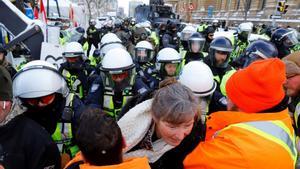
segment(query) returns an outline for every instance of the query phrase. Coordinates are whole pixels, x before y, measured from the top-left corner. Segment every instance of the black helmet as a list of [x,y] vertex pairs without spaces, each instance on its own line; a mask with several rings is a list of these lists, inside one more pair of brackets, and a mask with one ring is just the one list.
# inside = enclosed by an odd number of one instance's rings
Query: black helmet
[[114,26],[116,27],[114,28],[122,28],[122,23],[120,22],[116,22]]
[[271,38],[271,42],[275,43],[277,45],[284,45],[285,47],[289,47],[293,46],[298,43],[297,37],[296,36],[294,32],[294,31],[282,28],[278,28],[280,29],[275,30],[272,35]]
[[200,53],[203,48],[205,43],[205,38],[202,36],[203,35],[197,32],[196,32],[192,34],[188,40],[188,43],[189,51],[193,53]]
[[294,45],[298,43],[297,37],[294,31],[288,30],[289,29],[280,28],[276,30],[275,30],[272,35],[271,38],[271,42],[273,42],[277,48],[278,50],[278,56],[280,59],[290,54],[290,50]]
[[[213,40],[210,45],[209,52],[210,58],[209,58],[212,65],[218,67],[225,68],[227,67],[230,55],[233,50],[233,47],[231,42],[228,38],[224,37],[218,37]],[[228,55],[223,63],[218,65],[216,58],[216,52],[224,54]]]
[[214,27],[210,26],[208,26],[204,31],[204,32],[207,36],[209,33],[214,33],[215,31]]
[[0,44],[0,53],[3,53],[5,57],[7,54],[7,50],[2,46],[4,45]]
[[134,43],[136,44],[140,41],[145,40],[150,36],[149,32],[147,32],[147,30],[145,28],[141,27],[140,28],[136,28],[133,34],[134,39]]
[[175,31],[173,30],[177,29],[177,24],[176,23],[172,21],[168,21],[167,25],[167,29],[170,31]]
[[257,60],[264,59],[273,58],[278,56],[278,52],[276,47],[270,42],[263,40],[259,40],[252,42],[246,49],[244,57],[245,57],[245,62],[243,66],[243,67],[247,67],[248,65]]
[[77,27],[76,30],[78,33],[84,34],[85,33],[85,29],[82,27]]
[[100,57],[100,49],[95,49],[93,53],[93,57],[97,58]]

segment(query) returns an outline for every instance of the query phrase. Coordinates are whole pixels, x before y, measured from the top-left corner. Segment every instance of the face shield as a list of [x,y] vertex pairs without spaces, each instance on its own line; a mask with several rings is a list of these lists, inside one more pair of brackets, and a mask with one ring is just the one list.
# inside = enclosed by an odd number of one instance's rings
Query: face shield
[[243,66],[243,68],[247,67],[248,66],[255,61],[260,60],[266,59],[270,58],[264,55],[264,54],[259,51],[254,51],[256,52],[252,52],[246,56],[247,58]]
[[135,51],[135,55],[134,60],[140,63],[150,62],[153,58],[154,56],[154,52],[155,51],[151,50],[144,48],[136,48]]
[[210,56],[213,58],[211,58],[214,66],[217,67],[222,68],[226,68],[228,66],[228,62],[232,51],[232,49],[219,47],[211,47],[210,50],[210,54],[211,52]]
[[249,31],[242,31],[239,35],[239,37],[240,39],[245,41],[248,40],[251,34],[251,33],[250,29]]
[[201,52],[203,48],[205,43],[205,39],[190,39],[188,45],[189,43],[189,51],[193,53],[199,53]]
[[134,66],[126,70],[122,70],[110,71],[101,70],[101,75],[105,87],[109,87],[113,89],[113,90],[117,92],[121,92],[125,90],[126,89],[130,89],[133,87],[135,80],[134,82],[135,76],[135,70]]
[[159,70],[161,76],[164,77],[174,77],[178,76],[181,70],[181,60],[177,60],[175,61],[163,61],[156,63],[157,70]]
[[192,32],[181,32],[180,36],[180,40],[183,41],[188,41],[188,40],[192,34]]
[[297,36],[294,31],[291,31],[287,33],[288,34],[283,35],[282,41],[284,46],[287,47],[292,47],[297,44],[299,43],[297,37]]

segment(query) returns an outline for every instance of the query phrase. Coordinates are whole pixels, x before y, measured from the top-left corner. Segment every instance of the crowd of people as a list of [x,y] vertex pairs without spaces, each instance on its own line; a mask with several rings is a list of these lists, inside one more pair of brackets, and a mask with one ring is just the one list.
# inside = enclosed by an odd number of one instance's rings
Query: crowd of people
[[[300,133],[300,53],[299,32],[291,28],[241,23],[235,33],[227,28],[222,29],[218,23],[202,23],[197,27],[191,24],[183,26],[171,21],[154,26],[149,22],[137,23],[132,19],[126,19],[113,25],[107,24],[100,29],[95,27],[96,23],[92,18],[86,31],[81,27],[74,28],[78,36],[75,40],[62,33],[59,40],[64,47],[63,57],[64,61],[59,67],[42,60],[34,60],[23,65],[17,71],[6,59],[7,51],[1,44],[0,54],[0,169],[86,169],[90,168],[117,169],[195,169],[204,168],[208,169],[263,168],[293,169],[297,167],[298,154],[300,147],[298,140]],[[250,39],[253,33],[259,35],[257,39]]]

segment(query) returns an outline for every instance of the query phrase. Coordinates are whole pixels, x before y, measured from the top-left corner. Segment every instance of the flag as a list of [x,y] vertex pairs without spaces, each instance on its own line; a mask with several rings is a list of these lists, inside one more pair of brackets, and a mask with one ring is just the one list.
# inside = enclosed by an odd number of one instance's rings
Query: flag
[[45,23],[47,24],[47,18],[45,8],[43,2],[43,0],[38,1],[40,2],[40,11],[39,12],[41,16],[41,20]]
[[38,19],[39,17],[39,11],[37,6],[35,7],[34,8],[34,19]]

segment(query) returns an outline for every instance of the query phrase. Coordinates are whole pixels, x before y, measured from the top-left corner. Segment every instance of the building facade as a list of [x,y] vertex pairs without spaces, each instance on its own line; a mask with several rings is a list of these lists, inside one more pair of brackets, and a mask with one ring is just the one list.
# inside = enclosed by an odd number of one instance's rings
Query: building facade
[[229,23],[237,23],[242,22],[245,20],[254,22],[267,23],[271,23],[273,20],[271,15],[275,16],[277,24],[290,25],[300,25],[300,0],[288,0],[285,5],[288,5],[287,11],[285,14],[281,14],[277,10],[278,0],[213,0],[215,1],[209,0],[165,0],[166,3],[171,4],[176,12],[181,16],[183,20],[190,22],[198,22],[201,20],[209,20],[214,19],[225,20]]

